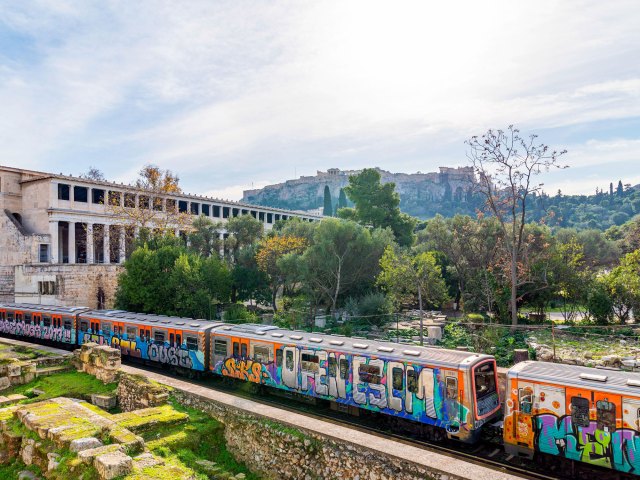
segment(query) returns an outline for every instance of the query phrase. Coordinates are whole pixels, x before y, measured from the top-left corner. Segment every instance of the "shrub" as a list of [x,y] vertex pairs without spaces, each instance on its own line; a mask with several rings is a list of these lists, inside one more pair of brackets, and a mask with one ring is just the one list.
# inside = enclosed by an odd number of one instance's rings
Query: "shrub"
[[245,305],[241,304],[232,304],[224,311],[223,315],[223,319],[225,322],[238,324],[243,323],[254,323],[258,321],[258,316],[254,313],[248,311]]
[[389,315],[393,310],[392,304],[384,294],[379,292],[372,292],[356,299],[350,297],[346,303],[345,308],[350,315],[356,320],[367,324],[379,326],[389,321]]

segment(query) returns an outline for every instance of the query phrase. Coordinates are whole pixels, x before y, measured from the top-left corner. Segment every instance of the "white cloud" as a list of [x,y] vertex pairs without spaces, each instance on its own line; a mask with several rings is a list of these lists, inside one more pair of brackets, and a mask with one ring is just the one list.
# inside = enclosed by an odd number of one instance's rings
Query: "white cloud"
[[[0,27],[29,42],[24,58],[0,57],[0,155],[9,163],[46,169],[49,162],[64,164],[72,151],[74,161],[91,165],[91,152],[112,153],[115,175],[126,181],[147,160],[178,172],[185,182],[215,182],[236,199],[247,180],[288,177],[295,164],[312,172],[330,165],[344,167],[374,162],[385,169],[397,164],[408,170],[429,170],[446,158],[464,159],[464,138],[487,129],[516,123],[529,130],[565,127],[592,122],[640,117],[640,67],[632,59],[640,56],[640,14],[634,2],[555,1],[519,2],[395,2],[321,2],[192,1],[179,6],[170,1],[83,3],[51,1],[5,7],[0,14]],[[619,159],[608,147],[597,143],[569,150],[572,161],[597,162]],[[442,157],[425,159],[426,153],[443,146]],[[602,156],[588,155],[601,149]],[[616,153],[632,151],[622,147]]]

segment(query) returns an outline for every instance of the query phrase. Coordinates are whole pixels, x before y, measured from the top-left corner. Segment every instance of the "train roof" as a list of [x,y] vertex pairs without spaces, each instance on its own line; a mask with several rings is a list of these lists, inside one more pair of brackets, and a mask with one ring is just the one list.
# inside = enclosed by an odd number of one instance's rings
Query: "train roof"
[[224,322],[202,319],[198,319],[160,315],[128,312],[120,310],[90,310],[82,313],[79,317],[108,321],[134,322],[138,325],[160,328],[174,328],[201,332],[217,326],[224,325]]
[[601,391],[610,391],[615,393],[640,395],[640,373],[629,372],[625,371],[578,366],[555,363],[534,361],[527,361],[516,364],[508,370],[508,377],[517,377],[518,379],[560,384],[573,387],[574,386]]
[[84,311],[88,311],[89,307],[74,307],[60,306],[46,305],[23,303],[0,303],[0,308],[7,309],[36,311],[62,315],[75,315]]
[[491,355],[480,354],[472,352],[402,344],[356,337],[348,337],[339,335],[316,333],[285,329],[273,326],[254,324],[228,324],[214,328],[213,333],[231,336],[239,335],[245,338],[287,344],[307,346],[314,349],[327,348],[354,354],[373,355],[391,359],[406,360],[410,358],[417,362],[446,367],[466,368],[486,359],[493,359]]

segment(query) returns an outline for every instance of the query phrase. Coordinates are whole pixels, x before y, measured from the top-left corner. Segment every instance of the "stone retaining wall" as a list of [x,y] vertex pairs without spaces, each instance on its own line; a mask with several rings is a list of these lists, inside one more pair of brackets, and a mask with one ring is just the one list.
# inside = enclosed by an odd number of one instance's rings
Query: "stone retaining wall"
[[127,412],[144,408],[155,407],[165,404],[169,398],[168,388],[151,381],[147,378],[142,376],[123,373],[120,376],[117,392],[118,404],[122,411]]
[[420,465],[372,450],[363,445],[352,444],[347,440],[337,440],[308,431],[300,430],[258,415],[253,415],[225,404],[219,403],[192,393],[175,389],[173,394],[181,404],[203,411],[225,424],[224,433],[228,451],[239,461],[244,463],[255,472],[268,479],[313,480],[317,479],[338,480],[427,480],[431,479],[444,480],[462,478],[438,472],[429,471]]
[[119,349],[115,349],[105,345],[99,345],[95,343],[84,343],[81,348],[73,352],[73,362],[78,371],[84,372],[94,376],[105,384],[114,382],[117,379],[121,365],[121,353]]

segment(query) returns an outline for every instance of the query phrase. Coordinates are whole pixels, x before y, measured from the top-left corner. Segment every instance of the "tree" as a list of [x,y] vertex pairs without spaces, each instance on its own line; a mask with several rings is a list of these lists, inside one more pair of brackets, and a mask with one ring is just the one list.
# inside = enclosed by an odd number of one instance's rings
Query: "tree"
[[203,257],[209,257],[213,255],[217,257],[222,245],[219,237],[223,227],[219,222],[214,222],[206,216],[201,215],[193,220],[192,229],[188,234],[190,250]]
[[236,217],[230,218],[226,225],[226,230],[230,235],[226,242],[231,251],[234,262],[240,250],[248,247],[258,242],[262,237],[264,233],[264,224],[251,215],[247,214]]
[[337,207],[339,209],[348,207],[347,198],[345,192],[343,188],[340,189],[340,190]]
[[624,191],[622,182],[623,181],[619,180],[616,191],[617,196],[623,196]]
[[448,300],[447,287],[433,252],[424,252],[413,255],[406,252],[396,252],[392,245],[388,245],[380,261],[381,271],[377,278],[377,283],[391,295],[396,304],[403,303],[409,300],[413,302],[417,296],[420,314],[420,343],[423,344],[423,305],[426,304],[434,307],[438,307]]
[[272,298],[271,296],[273,310],[277,312],[276,297],[279,289],[282,285],[285,277],[286,272],[279,268],[278,260],[288,254],[293,253],[301,253],[307,247],[307,243],[305,239],[301,237],[285,236],[272,236],[265,239],[261,242],[255,258],[259,269],[267,275],[271,289]]
[[161,170],[158,166],[151,164],[146,164],[139,172],[139,177],[135,182],[135,187],[156,192],[169,193],[182,193],[182,189],[179,185],[179,177],[171,172],[170,170]]
[[378,229],[369,230],[352,221],[333,219],[326,219],[319,223],[314,233],[313,242],[301,256],[299,266],[300,276],[309,287],[316,291],[327,300],[332,313],[336,311],[339,299],[343,296],[352,293],[374,283],[380,269],[379,260],[383,253],[386,245],[393,243],[391,231]]
[[603,284],[607,289],[612,302],[612,307],[615,314],[621,323],[625,323],[629,320],[632,311],[640,311],[640,250],[637,250],[624,256],[619,265],[608,274],[604,275],[601,279]]
[[609,195],[612,196],[613,196],[614,192],[613,182],[610,182],[609,191]]
[[381,174],[375,169],[369,168],[363,170],[360,174],[349,176],[349,185],[344,188],[345,193],[355,205],[353,209],[345,208],[339,209],[339,217],[347,219],[352,219],[363,225],[375,228],[391,228],[398,243],[404,246],[410,246],[414,240],[413,231],[418,220],[399,211],[400,198],[395,189],[395,183],[381,184]]
[[82,178],[95,181],[106,181],[106,179],[104,175],[101,170],[100,171],[97,167],[91,166],[90,166],[88,171],[85,173],[80,175],[80,178]]
[[510,125],[506,132],[502,130],[488,130],[482,137],[474,136],[465,142],[469,146],[468,157],[478,178],[476,188],[484,199],[486,208],[498,219],[504,239],[504,248],[510,264],[510,284],[511,292],[510,305],[512,325],[518,325],[517,307],[517,291],[519,286],[518,267],[524,245],[525,235],[524,229],[529,195],[542,191],[542,183],[534,184],[534,177],[552,167],[559,167],[557,159],[567,151],[551,150],[546,144],[535,144],[537,135],[530,135],[528,139],[521,136],[518,129]]
[[332,216],[333,212],[332,203],[331,193],[328,185],[325,185],[324,190],[324,200],[323,215],[326,216]]

